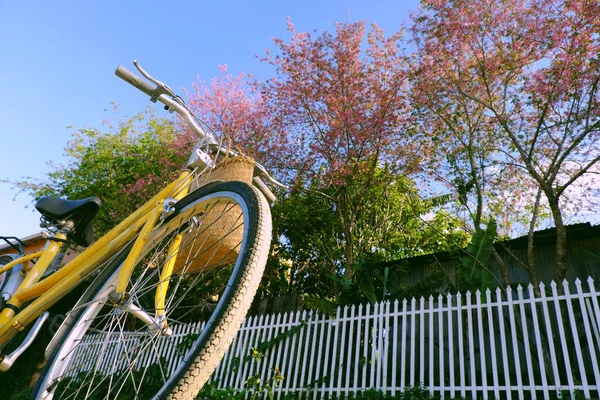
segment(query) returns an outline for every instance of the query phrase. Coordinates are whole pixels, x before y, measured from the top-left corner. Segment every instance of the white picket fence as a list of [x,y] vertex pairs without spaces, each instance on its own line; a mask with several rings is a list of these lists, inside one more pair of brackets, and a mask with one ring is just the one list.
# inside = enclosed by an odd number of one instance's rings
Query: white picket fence
[[147,333],[132,332],[128,333],[115,332],[110,336],[100,333],[87,335],[77,346],[73,352],[65,375],[74,377],[83,371],[97,371],[101,373],[110,374],[127,369],[132,365],[137,371],[155,364],[162,359],[166,361],[161,363],[166,376],[170,376],[184,357],[177,348],[192,334],[196,334],[204,329],[205,321],[187,324],[179,324],[172,326],[172,334],[168,336],[159,336],[149,344],[147,340]]
[[[242,389],[247,377],[258,374],[264,381],[273,375],[273,368],[278,367],[285,378],[280,386],[274,389],[277,399],[289,392],[300,392],[304,398],[319,399],[374,388],[393,394],[418,385],[447,398],[457,396],[488,399],[560,398],[565,392],[573,396],[580,390],[586,398],[599,397],[600,373],[600,312],[598,296],[593,280],[589,277],[585,290],[580,279],[575,282],[576,293],[571,293],[568,282],[562,283],[563,294],[559,294],[559,287],[552,281],[549,290],[541,283],[537,297],[533,287],[491,291],[459,294],[382,303],[363,306],[338,308],[334,318],[306,311],[247,318],[229,350],[211,379],[218,387]],[[270,340],[298,325],[296,334],[289,335],[265,352],[266,357],[257,362],[246,356],[262,342]]]
[[[586,398],[600,397],[600,318],[599,295],[590,277],[585,285],[576,279],[574,294],[565,280],[561,290],[553,281],[548,289],[541,283],[537,296],[533,287],[491,291],[459,294],[357,306],[338,308],[334,317],[308,311],[248,317],[211,379],[217,387],[242,389],[248,377],[258,375],[266,382],[278,367],[285,379],[274,390],[276,399],[295,391],[297,398],[322,399],[374,388],[394,395],[408,387],[421,386],[446,398],[461,396],[466,398],[501,399],[560,398],[564,392],[573,396],[580,390]],[[149,365],[162,356],[173,362],[178,361],[178,352],[172,350],[195,328],[182,326],[176,328],[173,336],[156,342],[151,350],[139,352],[136,359],[140,367]],[[114,345],[102,343],[107,372],[119,370],[119,361],[110,354],[122,353],[124,342],[136,348],[134,334],[124,340],[115,340]],[[265,351],[265,357],[256,362],[248,355],[263,342],[277,342]],[[96,358],[83,357],[84,365],[73,365],[73,371],[85,370],[101,362]],[[78,351],[94,350],[92,341]]]

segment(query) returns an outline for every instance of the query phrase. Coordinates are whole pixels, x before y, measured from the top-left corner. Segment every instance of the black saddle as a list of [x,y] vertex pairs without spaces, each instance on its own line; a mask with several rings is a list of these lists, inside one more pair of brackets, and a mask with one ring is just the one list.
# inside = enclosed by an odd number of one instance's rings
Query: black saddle
[[74,223],[75,229],[69,237],[77,244],[86,247],[90,245],[93,241],[93,229],[91,225],[91,221],[98,212],[102,203],[100,199],[96,197],[92,197],[77,201],[67,200],[51,197],[42,197],[37,202],[35,206],[38,211],[43,215],[45,219],[52,223],[58,223],[62,221],[70,220]]

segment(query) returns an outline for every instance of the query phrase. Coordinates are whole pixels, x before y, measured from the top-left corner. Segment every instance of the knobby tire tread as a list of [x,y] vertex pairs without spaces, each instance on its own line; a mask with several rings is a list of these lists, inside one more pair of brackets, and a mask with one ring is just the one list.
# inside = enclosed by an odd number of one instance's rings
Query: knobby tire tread
[[261,280],[269,252],[270,246],[272,224],[270,210],[266,200],[255,188],[251,186],[256,200],[258,218],[256,240],[249,250],[249,258],[238,287],[231,301],[227,307],[222,321],[215,329],[208,341],[208,345],[202,348],[186,371],[176,387],[167,395],[166,399],[173,400],[193,400],[215,370],[239,330],[250,307]]

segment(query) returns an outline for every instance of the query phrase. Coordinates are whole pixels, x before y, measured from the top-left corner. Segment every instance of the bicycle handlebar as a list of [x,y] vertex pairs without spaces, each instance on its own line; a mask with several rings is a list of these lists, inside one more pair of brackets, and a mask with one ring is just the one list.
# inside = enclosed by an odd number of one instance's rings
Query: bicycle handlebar
[[194,117],[190,110],[186,107],[184,102],[174,94],[170,88],[159,81],[153,79],[134,61],[137,68],[148,78],[154,81],[151,83],[120,65],[116,69],[114,74],[149,96],[152,102],[159,101],[165,105],[167,110],[171,112],[175,111],[180,115],[191,129],[202,139],[207,139],[209,143],[216,143],[215,139],[212,134],[207,134],[201,126],[196,122]]
[[149,96],[153,97],[157,87],[146,81],[140,77],[130,71],[123,66],[119,65],[115,71],[115,75],[116,75],[130,84],[143,92]]

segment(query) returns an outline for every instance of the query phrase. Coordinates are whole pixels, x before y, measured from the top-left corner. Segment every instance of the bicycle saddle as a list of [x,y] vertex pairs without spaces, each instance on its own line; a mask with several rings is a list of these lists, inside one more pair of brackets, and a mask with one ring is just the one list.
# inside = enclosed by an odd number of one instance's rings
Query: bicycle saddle
[[101,204],[101,200],[96,197],[92,197],[81,200],[74,201],[51,197],[41,197],[35,205],[36,209],[43,215],[45,219],[52,223],[68,220],[74,222],[75,230],[71,233],[70,238],[77,244],[84,247],[89,246],[93,241],[93,229],[90,223],[93,218],[99,211]]

